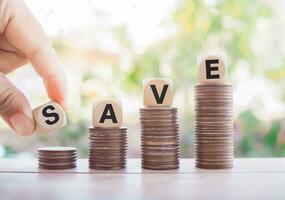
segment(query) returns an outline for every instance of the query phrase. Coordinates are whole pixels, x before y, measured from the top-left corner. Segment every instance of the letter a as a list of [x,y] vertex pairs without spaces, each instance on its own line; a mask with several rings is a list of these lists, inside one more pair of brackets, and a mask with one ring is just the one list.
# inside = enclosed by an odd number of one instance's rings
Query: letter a
[[114,110],[112,104],[106,104],[106,105],[103,112],[101,117],[99,121],[99,123],[104,123],[106,119],[111,119],[113,123],[118,123]]

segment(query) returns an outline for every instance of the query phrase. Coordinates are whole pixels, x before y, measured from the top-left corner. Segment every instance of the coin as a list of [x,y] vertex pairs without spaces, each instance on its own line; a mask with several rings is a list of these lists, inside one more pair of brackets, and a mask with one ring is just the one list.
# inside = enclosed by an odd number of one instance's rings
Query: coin
[[94,128],[88,128],[89,134],[89,151],[88,155],[89,161],[89,169],[106,170],[115,170],[125,168],[126,164],[127,150],[127,129],[124,127],[118,128],[114,127],[104,128]]
[[43,165],[39,164],[39,168],[41,169],[52,170],[60,170],[69,169],[76,168],[76,164],[72,164],[59,166],[51,166]]
[[106,165],[108,166],[104,165],[89,165],[90,170],[91,169],[98,170],[118,170],[123,169],[127,166],[123,165],[116,166],[114,165]]
[[178,169],[179,167],[179,163],[177,164],[165,164],[167,165],[159,164],[152,165],[148,164],[143,164],[142,162],[142,168],[146,169],[155,170],[167,170]]
[[77,156],[76,149],[77,148],[69,147],[42,147],[38,148],[38,167],[42,169],[58,170],[61,169],[68,169],[76,167]]
[[208,169],[227,169],[233,166],[234,137],[233,134],[234,130],[233,123],[233,91],[231,85],[195,85],[195,118],[194,122],[195,142],[196,167]]
[[151,107],[149,108],[141,108],[140,111],[141,137],[141,147],[142,167],[147,169],[175,169],[179,167],[180,151],[179,126],[177,121],[178,119],[177,115],[178,111],[177,108],[171,107]]
[[55,147],[42,147],[38,148],[38,151],[41,152],[53,152],[51,153],[57,152],[61,152],[59,153],[64,152],[76,152],[76,148],[71,147],[67,147],[57,146]]

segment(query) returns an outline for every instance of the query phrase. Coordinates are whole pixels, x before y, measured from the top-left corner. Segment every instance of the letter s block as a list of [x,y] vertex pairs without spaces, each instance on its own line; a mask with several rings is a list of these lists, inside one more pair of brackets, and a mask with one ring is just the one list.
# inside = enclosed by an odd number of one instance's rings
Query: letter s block
[[104,128],[111,127],[121,127],[122,123],[122,106],[120,101],[112,99],[105,99],[95,102],[93,105],[93,127],[106,127]]
[[167,107],[172,105],[173,99],[173,83],[171,79],[163,78],[151,78],[149,79],[145,79],[143,82],[143,102],[145,107]]
[[38,133],[46,133],[51,131],[57,129],[64,127],[66,124],[66,118],[65,113],[61,106],[57,103],[53,101],[52,101],[33,109],[33,115],[36,122],[36,127],[35,132]]
[[198,80],[200,84],[224,84],[226,80],[226,70],[225,63],[224,59],[220,56],[216,55],[210,55],[206,56],[202,57],[204,58],[199,59],[198,64]]

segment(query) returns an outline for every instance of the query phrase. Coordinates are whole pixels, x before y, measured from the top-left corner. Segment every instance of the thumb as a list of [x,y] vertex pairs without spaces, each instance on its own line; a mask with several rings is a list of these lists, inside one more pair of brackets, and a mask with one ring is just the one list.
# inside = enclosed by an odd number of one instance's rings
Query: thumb
[[8,80],[4,74],[0,73],[0,113],[1,117],[5,120],[8,125],[18,133],[22,135],[28,135],[32,134],[33,131],[35,126],[31,108],[27,99],[23,93],[17,88],[14,86],[12,82]]

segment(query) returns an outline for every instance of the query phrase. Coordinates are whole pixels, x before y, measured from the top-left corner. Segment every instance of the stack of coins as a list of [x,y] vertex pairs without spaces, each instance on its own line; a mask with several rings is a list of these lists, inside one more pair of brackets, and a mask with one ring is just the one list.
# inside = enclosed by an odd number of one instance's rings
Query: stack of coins
[[233,138],[233,93],[231,85],[223,84],[218,84],[214,85],[196,85],[195,88],[195,135],[196,167],[208,169],[225,169],[233,167],[233,161],[234,157],[233,152],[234,147]]
[[177,108],[169,107],[149,107],[147,108],[141,108],[140,111],[141,135],[141,145],[142,167],[146,169],[153,169],[162,170],[175,169],[179,168],[180,149],[179,138],[179,127],[177,121]]
[[89,128],[89,168],[93,169],[104,170],[109,170],[122,169],[126,167],[127,145],[127,128],[119,127],[101,128],[103,127],[95,127],[93,128]]
[[76,148],[70,147],[40,147],[42,148],[38,148],[38,165],[40,169],[56,170],[65,169],[71,169],[76,167],[77,155]]

